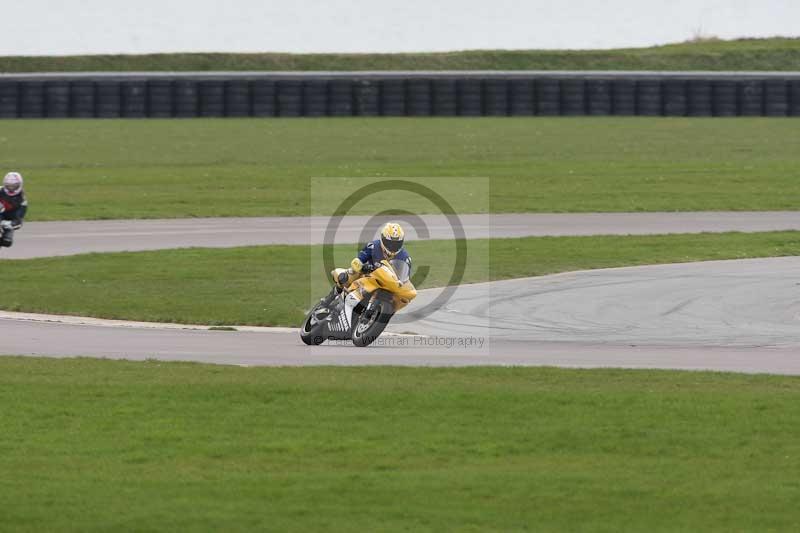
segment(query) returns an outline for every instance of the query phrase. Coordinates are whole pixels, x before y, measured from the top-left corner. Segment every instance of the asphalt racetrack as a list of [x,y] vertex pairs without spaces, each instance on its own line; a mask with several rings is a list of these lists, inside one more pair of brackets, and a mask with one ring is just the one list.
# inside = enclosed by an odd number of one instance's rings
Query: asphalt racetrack
[[[0,252],[0,258],[15,259],[70,255],[91,252],[135,251],[193,247],[228,247],[279,244],[319,244],[324,242],[326,231],[331,226],[329,217],[272,217],[268,218],[239,218],[37,222],[26,223],[13,248]],[[800,230],[800,212],[775,211],[771,212],[715,212],[536,214],[458,215],[460,223],[468,239],[537,236],[600,235],[633,235],[740,231],[745,232]],[[408,239],[453,239],[454,231],[450,221],[442,215],[423,215],[405,226],[411,229]],[[374,219],[364,216],[351,216],[342,218],[334,239],[338,243],[356,243],[373,236],[363,234],[364,226],[378,228],[383,218]]]
[[[405,317],[398,313],[386,334],[371,348],[359,349],[347,344],[306,347],[292,329],[242,328],[238,331],[211,331],[207,329],[78,319],[62,319],[9,313],[0,315],[3,354],[179,360],[246,365],[541,365],[591,367],[669,368],[800,374],[800,257],[790,257],[650,266],[586,271],[518,280],[460,286],[441,309],[415,317],[442,289],[423,290]],[[707,231],[800,229],[798,213],[646,213],[638,214],[461,216],[468,238],[551,234],[680,233]],[[185,244],[195,237],[191,230],[218,227],[236,218],[203,224],[193,221],[29,223],[12,251],[28,257],[45,255],[45,246],[74,235],[76,224],[86,231],[84,236],[46,255],[142,248],[137,245],[159,248],[210,244]],[[295,237],[286,229],[273,238],[314,243],[314,220],[295,219]],[[236,232],[240,240],[226,245],[264,244],[269,232]],[[363,220],[351,219],[341,225],[357,241]],[[431,239],[439,235],[436,219],[427,219]],[[252,227],[271,224],[264,219],[251,219]]]

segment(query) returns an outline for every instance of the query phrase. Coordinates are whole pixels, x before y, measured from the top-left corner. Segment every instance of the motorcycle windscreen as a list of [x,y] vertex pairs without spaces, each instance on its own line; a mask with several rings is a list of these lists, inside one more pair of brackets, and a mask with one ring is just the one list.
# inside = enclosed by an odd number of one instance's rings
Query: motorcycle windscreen
[[404,283],[408,281],[410,277],[410,266],[406,261],[397,259],[390,260],[390,264],[394,270],[400,282]]

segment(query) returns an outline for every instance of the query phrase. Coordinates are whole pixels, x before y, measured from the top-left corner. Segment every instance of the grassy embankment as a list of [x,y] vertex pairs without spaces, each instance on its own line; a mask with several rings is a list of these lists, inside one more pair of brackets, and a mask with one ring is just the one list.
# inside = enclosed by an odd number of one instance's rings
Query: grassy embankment
[[[4,276],[15,281],[6,285],[0,307],[7,310],[68,314],[109,318],[205,324],[298,325],[311,301],[325,294],[329,287],[321,272],[310,273],[311,257],[320,257],[318,248],[303,246],[268,246],[230,249],[194,249],[112,254],[98,254],[30,260],[3,261]],[[468,241],[467,267],[463,283],[523,277],[592,268],[736,258],[800,255],[800,232],[745,233],[651,236],[563,237],[483,240]],[[455,258],[454,242],[428,241],[408,244],[417,269],[429,267],[430,271],[420,288],[443,286],[449,281]],[[336,248],[338,265],[346,265],[355,252],[355,245],[341,245]]]
[[560,530],[599,531],[791,531],[800,524],[800,481],[800,382],[799,378],[654,371],[483,368],[461,369],[337,368],[243,368],[157,362],[138,363],[89,360],[51,360],[0,357],[0,498],[0,530],[35,531],[181,530],[472,531]]
[[220,70],[243,71],[266,70],[291,71],[325,70],[336,71],[359,70],[762,70],[793,71],[800,70],[800,39],[770,38],[771,39],[708,40],[642,48],[602,50],[481,50],[438,53],[372,54],[296,54],[274,53],[246,54],[217,53],[40,57],[0,57],[0,72],[105,71],[197,71]]
[[[794,120],[759,118],[713,119],[585,118],[455,119],[210,120],[84,121],[77,120],[3,121],[0,136],[0,168],[21,170],[31,199],[30,220],[48,220],[224,216],[309,215],[311,203],[310,178],[397,177],[485,177],[490,179],[489,199],[476,195],[453,179],[442,191],[458,212],[548,212],[716,210],[794,210],[800,205],[798,126]],[[417,212],[431,212],[431,205],[418,198],[393,195],[385,204]],[[321,201],[329,192],[323,187],[313,190],[315,214],[329,214],[335,206]],[[353,187],[347,179],[330,179],[328,187],[337,191]],[[354,212],[375,212],[371,202]]]

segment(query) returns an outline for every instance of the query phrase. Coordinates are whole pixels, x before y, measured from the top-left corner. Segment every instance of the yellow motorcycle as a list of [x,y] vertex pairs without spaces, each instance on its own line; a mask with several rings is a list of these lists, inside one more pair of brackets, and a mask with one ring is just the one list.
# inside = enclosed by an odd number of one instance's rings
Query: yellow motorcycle
[[335,285],[328,297],[322,299],[308,314],[301,327],[300,336],[306,345],[318,345],[328,340],[351,340],[355,346],[366,347],[378,338],[394,314],[409,304],[416,296],[416,290],[410,279],[410,266],[404,260],[384,260],[373,270],[343,287],[338,281],[341,274],[348,271],[344,269],[336,269],[331,272]]

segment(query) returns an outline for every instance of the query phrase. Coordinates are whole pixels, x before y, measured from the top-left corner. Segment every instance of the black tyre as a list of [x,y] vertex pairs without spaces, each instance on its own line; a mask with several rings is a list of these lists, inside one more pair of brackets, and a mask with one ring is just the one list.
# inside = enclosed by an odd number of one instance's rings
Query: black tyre
[[252,86],[252,108],[253,116],[262,117],[271,117],[276,115],[277,111],[277,94],[275,82],[270,80],[256,80]]
[[744,116],[760,116],[764,114],[764,84],[762,80],[745,80],[739,84],[739,95],[741,103],[740,113]]
[[380,105],[381,115],[386,116],[402,116],[406,115],[406,84],[404,80],[400,79],[386,79],[381,82],[380,97]]
[[584,80],[580,79],[566,79],[561,81],[560,106],[562,115],[575,116],[586,115],[586,84]]
[[480,79],[463,79],[457,81],[457,107],[459,116],[482,116],[482,85]]
[[[662,115],[662,85],[660,80],[639,80],[636,85],[637,114],[644,116],[657,116]],[[710,113],[710,101],[709,103],[709,115]]]
[[513,116],[529,116],[535,114],[535,105],[534,96],[535,92],[533,79],[514,79],[509,82],[510,114]]
[[617,79],[612,82],[612,109],[614,115],[621,115],[630,116],[636,114],[636,81],[628,79]]
[[456,80],[452,79],[434,79],[432,83],[432,110],[434,115],[439,116],[453,116],[457,115],[457,88]]
[[65,81],[56,81],[45,83],[45,113],[48,118],[64,118],[69,117],[70,107],[70,90],[69,83]]
[[0,82],[0,118],[16,118],[18,115],[18,103],[19,105],[18,84],[15,82]]
[[20,118],[40,118],[45,116],[45,100],[44,83],[36,81],[26,81],[20,83],[19,88],[18,102],[19,110],[18,108]]
[[158,79],[149,81],[147,87],[147,101],[148,117],[161,118],[173,117],[173,105],[172,82],[168,80]]
[[764,113],[767,116],[787,116],[789,105],[788,92],[788,85],[786,80],[775,80],[772,79],[764,81],[764,102],[765,106]]
[[509,114],[509,87],[508,80],[500,79],[490,79],[484,81],[484,114],[488,116],[505,116]]
[[121,114],[123,117],[138,118],[143,118],[148,116],[147,109],[147,84],[143,81],[126,81],[121,83]]
[[710,80],[692,79],[687,83],[688,107],[688,116],[712,116],[712,104],[713,100],[712,95],[712,85]]
[[119,82],[113,81],[101,81],[96,84],[96,115],[101,118],[118,118],[121,114],[121,86]]
[[352,116],[354,111],[353,100],[353,82],[350,80],[337,80],[329,81],[329,99],[328,101],[329,111],[332,116]]
[[559,115],[561,111],[560,100],[561,89],[559,79],[540,79],[536,81],[536,115],[550,116]]
[[666,79],[663,84],[663,110],[665,116],[686,116],[688,107],[687,98],[687,84],[686,80],[678,79]]
[[325,326],[325,322],[318,321],[317,312],[321,304],[318,304],[310,310],[301,327],[300,334],[301,340],[307,345],[321,345],[325,340],[326,335]]
[[199,94],[199,87],[197,82],[190,80],[177,80],[173,87],[173,99],[175,116],[183,118],[193,118],[198,116],[199,106],[200,101]]
[[368,307],[360,314],[353,330],[352,339],[354,345],[358,347],[364,347],[368,346],[378,338],[385,328],[394,312],[390,296],[382,294],[378,294]]

